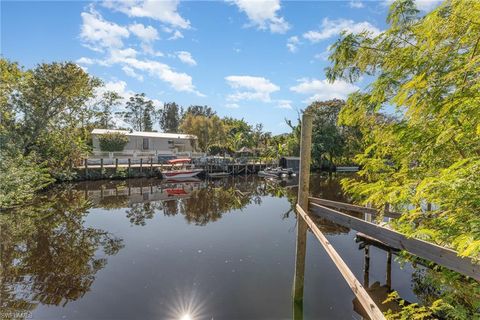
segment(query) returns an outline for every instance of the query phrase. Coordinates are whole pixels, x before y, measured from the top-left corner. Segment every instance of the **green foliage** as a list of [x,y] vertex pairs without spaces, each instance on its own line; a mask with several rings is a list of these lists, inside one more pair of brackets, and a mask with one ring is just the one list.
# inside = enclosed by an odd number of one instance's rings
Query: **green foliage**
[[160,127],[164,132],[170,133],[174,133],[178,132],[181,122],[181,115],[182,111],[179,105],[174,102],[169,103],[164,103],[163,109],[159,111],[159,116],[158,114]]
[[103,151],[113,152],[122,151],[129,140],[127,136],[124,134],[120,132],[110,132],[99,136],[100,149]]
[[321,168],[327,162],[329,167],[339,163],[349,163],[355,154],[361,151],[360,147],[361,143],[361,131],[355,126],[347,126],[338,124],[338,117],[341,109],[346,103],[342,100],[335,99],[330,101],[316,102],[313,103],[305,110],[313,115],[312,152],[312,161],[314,166]]
[[208,153],[211,155],[222,155],[227,153],[232,154],[233,154],[234,150],[229,149],[229,148],[222,144],[211,144],[208,149]]
[[131,125],[134,130],[139,131],[153,131],[153,121],[155,118],[155,107],[152,100],[147,100],[144,93],[140,94],[136,94],[127,101],[126,106],[127,111],[124,113],[124,117],[125,121]]
[[225,130],[222,120],[217,116],[207,117],[199,115],[200,116],[196,116],[192,114],[187,114],[181,125],[180,130],[185,133],[189,134],[196,135],[198,139],[198,146],[203,152],[207,152],[210,146],[214,144],[225,144]]
[[32,198],[34,192],[51,183],[52,177],[69,176],[71,165],[87,155],[89,151],[87,141],[90,129],[88,126],[94,115],[93,110],[87,107],[87,102],[93,97],[95,89],[101,84],[99,80],[90,76],[75,64],[69,62],[41,64],[30,70],[23,70],[16,64],[0,58],[0,65],[2,69],[1,104],[2,120],[0,130],[2,153],[2,171],[3,181],[2,205],[18,205]]
[[97,114],[98,124],[100,128],[109,129],[115,128],[115,124],[112,121],[112,117],[113,109],[119,106],[123,98],[117,93],[113,91],[104,92],[100,100],[97,105],[96,110]]
[[0,208],[7,208],[19,205],[28,202],[32,200],[35,192],[44,188],[54,181],[49,174],[45,164],[37,164],[36,160],[34,155],[24,156],[11,147],[2,146],[0,166]]
[[451,308],[451,306],[445,303],[441,300],[437,300],[432,303],[431,306],[420,306],[416,303],[410,304],[406,304],[405,300],[401,299],[396,291],[392,291],[384,302],[385,303],[392,301],[397,301],[402,308],[399,312],[393,312],[392,310],[388,310],[385,315],[387,319],[396,320],[416,320],[435,319],[434,315],[444,310]]
[[[362,165],[361,180],[346,180],[343,187],[359,201],[380,207],[387,202],[406,214],[394,224],[395,228],[407,234],[453,248],[461,255],[479,259],[480,249],[480,208],[478,171],[480,167],[480,137],[478,130],[480,123],[480,81],[480,2],[453,0],[444,3],[424,17],[419,16],[412,0],[393,2],[388,18],[389,26],[381,35],[373,36],[365,32],[357,35],[345,34],[333,45],[330,59],[332,66],[327,69],[327,75],[330,80],[344,79],[352,82],[365,74],[377,77],[366,91],[351,94],[340,114],[340,123],[344,125],[358,125],[363,134],[364,152],[357,155],[356,160]],[[382,109],[387,106],[394,107],[397,111],[395,117],[388,117],[382,114]],[[433,211],[425,211],[426,203],[434,203]]]
[[[442,301],[443,309],[434,311],[436,315],[444,319],[480,319],[480,283],[470,278],[466,278],[455,272],[439,266],[435,265],[430,268],[420,268],[416,269],[412,276],[413,290],[422,305],[432,305],[437,301]],[[409,260],[417,260],[410,257]],[[422,262],[428,264],[427,260]]]
[[193,115],[194,116],[200,116],[211,117],[217,114],[216,113],[211,107],[210,107],[206,105],[205,106],[195,105],[190,105],[183,114],[182,116],[182,120],[189,114]]

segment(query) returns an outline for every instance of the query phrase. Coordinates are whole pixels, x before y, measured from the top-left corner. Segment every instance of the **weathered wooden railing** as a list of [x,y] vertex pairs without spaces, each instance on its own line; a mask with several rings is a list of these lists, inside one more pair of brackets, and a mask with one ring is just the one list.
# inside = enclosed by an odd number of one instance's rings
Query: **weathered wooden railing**
[[324,248],[350,287],[365,311],[371,319],[385,319],[383,314],[364,288],[309,215],[310,213],[338,224],[355,230],[389,248],[404,250],[416,256],[430,261],[480,281],[480,265],[471,259],[458,256],[456,251],[419,239],[408,237],[396,231],[353,216],[337,210],[337,209],[374,215],[382,214],[384,217],[399,218],[402,214],[386,209],[381,212],[377,209],[317,198],[309,197],[309,179],[310,175],[312,116],[305,112],[302,118],[300,172],[298,194],[298,202],[295,209],[298,213],[295,272],[293,289],[294,313],[294,319],[300,319],[304,316],[302,311],[306,244],[306,234],[309,228]]

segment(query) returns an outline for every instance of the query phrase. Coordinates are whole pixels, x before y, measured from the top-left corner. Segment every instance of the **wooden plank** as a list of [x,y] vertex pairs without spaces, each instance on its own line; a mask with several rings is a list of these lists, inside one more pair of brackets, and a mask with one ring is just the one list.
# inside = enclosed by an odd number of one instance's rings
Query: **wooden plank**
[[310,228],[312,232],[320,242],[327,253],[335,264],[342,275],[365,310],[371,319],[375,320],[380,319],[385,319],[384,315],[359,281],[358,281],[353,273],[318,227],[303,209],[297,204],[296,208],[298,212]]
[[[355,212],[366,213],[376,215],[380,215],[377,209],[360,206],[346,203],[317,198],[311,197],[309,199],[311,203],[315,203],[324,206],[333,207],[339,209],[343,209]],[[385,217],[395,218],[399,218],[401,215],[401,213],[388,211],[385,211],[384,214]]]
[[363,233],[380,241],[391,247],[407,251],[416,256],[429,260],[447,268],[473,278],[480,282],[480,264],[475,264],[471,259],[467,258],[459,257],[456,251],[431,243],[419,239],[409,238],[398,232],[363,220],[335,210],[314,203],[310,203],[310,211],[318,216],[325,218],[343,226],[348,227]]

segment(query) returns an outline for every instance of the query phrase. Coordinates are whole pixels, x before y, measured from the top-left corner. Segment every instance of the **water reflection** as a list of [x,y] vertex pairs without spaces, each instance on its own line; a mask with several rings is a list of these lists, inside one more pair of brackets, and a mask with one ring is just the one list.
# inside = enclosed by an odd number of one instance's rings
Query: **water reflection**
[[[98,272],[106,266],[109,257],[116,254],[125,246],[122,239],[103,229],[90,227],[85,224],[85,218],[93,208],[109,211],[122,210],[132,226],[144,226],[157,215],[172,216],[182,215],[187,223],[197,226],[205,226],[222,218],[224,214],[234,211],[241,211],[248,205],[261,206],[264,197],[286,198],[291,206],[279,216],[286,220],[292,215],[296,197],[296,180],[280,181],[267,180],[253,176],[246,176],[215,180],[194,180],[171,182],[166,182],[156,179],[134,179],[123,181],[91,181],[61,186],[38,197],[37,201],[31,206],[2,213],[0,217],[2,281],[0,287],[2,299],[1,304],[2,312],[15,312],[32,311],[40,304],[45,305],[65,306],[70,302],[83,297],[90,289]],[[199,312],[190,299],[187,304],[184,300],[176,309],[172,318],[177,318],[182,315],[191,317]],[[347,229],[323,220],[322,229],[329,234],[347,233]],[[338,184],[332,194],[339,195]]]
[[[292,314],[291,294],[294,269],[296,215],[292,209],[296,201],[296,181],[271,181],[252,176],[214,180],[196,180],[166,183],[156,179],[149,179],[87,182],[57,187],[39,198],[33,206],[2,213],[0,217],[1,261],[0,305],[2,313],[31,311],[39,319],[59,318],[63,315],[79,319],[183,319],[234,319],[290,318]],[[354,243],[355,231],[318,218],[316,223],[351,266],[359,279],[364,279],[366,287],[378,292],[394,289],[403,290],[409,301],[429,302],[436,297],[446,297],[445,292],[458,292],[450,300],[458,299],[462,310],[473,310],[478,299],[478,286],[458,285],[458,277],[443,278],[423,267],[402,271],[391,257],[389,265],[387,254],[372,245],[359,248]],[[307,237],[305,318],[315,318],[318,314],[331,319],[351,318],[363,313],[352,301],[351,290],[344,283],[315,240]],[[313,176],[311,190],[313,195],[339,201],[349,201],[343,196],[338,180]]]
[[15,210],[0,214],[1,253],[2,279],[0,287],[1,305],[1,310],[6,313],[31,311],[39,304],[61,306],[84,296],[90,289],[98,271],[105,267],[107,263],[107,256],[115,255],[123,246],[122,240],[107,231],[90,227],[84,226],[84,218],[90,208],[91,204],[72,189],[68,188],[46,196],[38,200],[35,205],[25,208]]
[[[122,208],[127,208],[126,215],[132,224],[144,226],[147,220],[152,219],[156,213],[168,216],[184,215],[186,221],[194,225],[203,226],[210,222],[214,222],[222,218],[222,215],[233,210],[240,210],[250,204],[262,205],[262,197],[271,196],[280,198],[285,197],[292,203],[292,209],[295,202],[295,190],[291,188],[285,188],[286,183],[297,185],[294,180],[279,183],[263,179],[256,176],[249,176],[245,177],[231,177],[226,179],[208,180],[191,180],[168,182],[156,179],[133,179],[125,181],[104,181],[84,182],[73,185],[76,193],[83,193],[85,198],[91,202],[93,206],[107,210]],[[282,215],[287,219],[292,210],[288,210]]]

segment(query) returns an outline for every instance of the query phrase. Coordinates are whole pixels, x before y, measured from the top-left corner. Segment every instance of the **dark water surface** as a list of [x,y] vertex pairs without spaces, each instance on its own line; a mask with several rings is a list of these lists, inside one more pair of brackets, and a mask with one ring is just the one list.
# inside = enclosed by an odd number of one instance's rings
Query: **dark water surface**
[[[1,223],[1,264],[2,268],[1,297],[2,313],[42,319],[286,319],[292,318],[292,286],[295,261],[296,217],[292,209],[296,195],[295,181],[283,182],[284,186],[253,176],[219,180],[165,183],[155,179],[80,183],[56,188],[35,205],[20,212],[3,213]],[[307,247],[303,317],[307,319],[361,319],[360,310],[354,302],[354,295],[317,240],[309,232]],[[320,220],[319,225],[336,249],[359,279],[364,280],[364,252],[354,240],[356,232]],[[412,302],[417,301],[415,276],[421,269],[415,271],[409,263],[401,268],[394,258],[391,269],[391,288],[398,291],[403,298]],[[371,246],[368,286],[379,289],[380,298],[386,283],[387,252]],[[314,177],[311,188],[314,195],[333,200],[345,200],[337,179]]]

